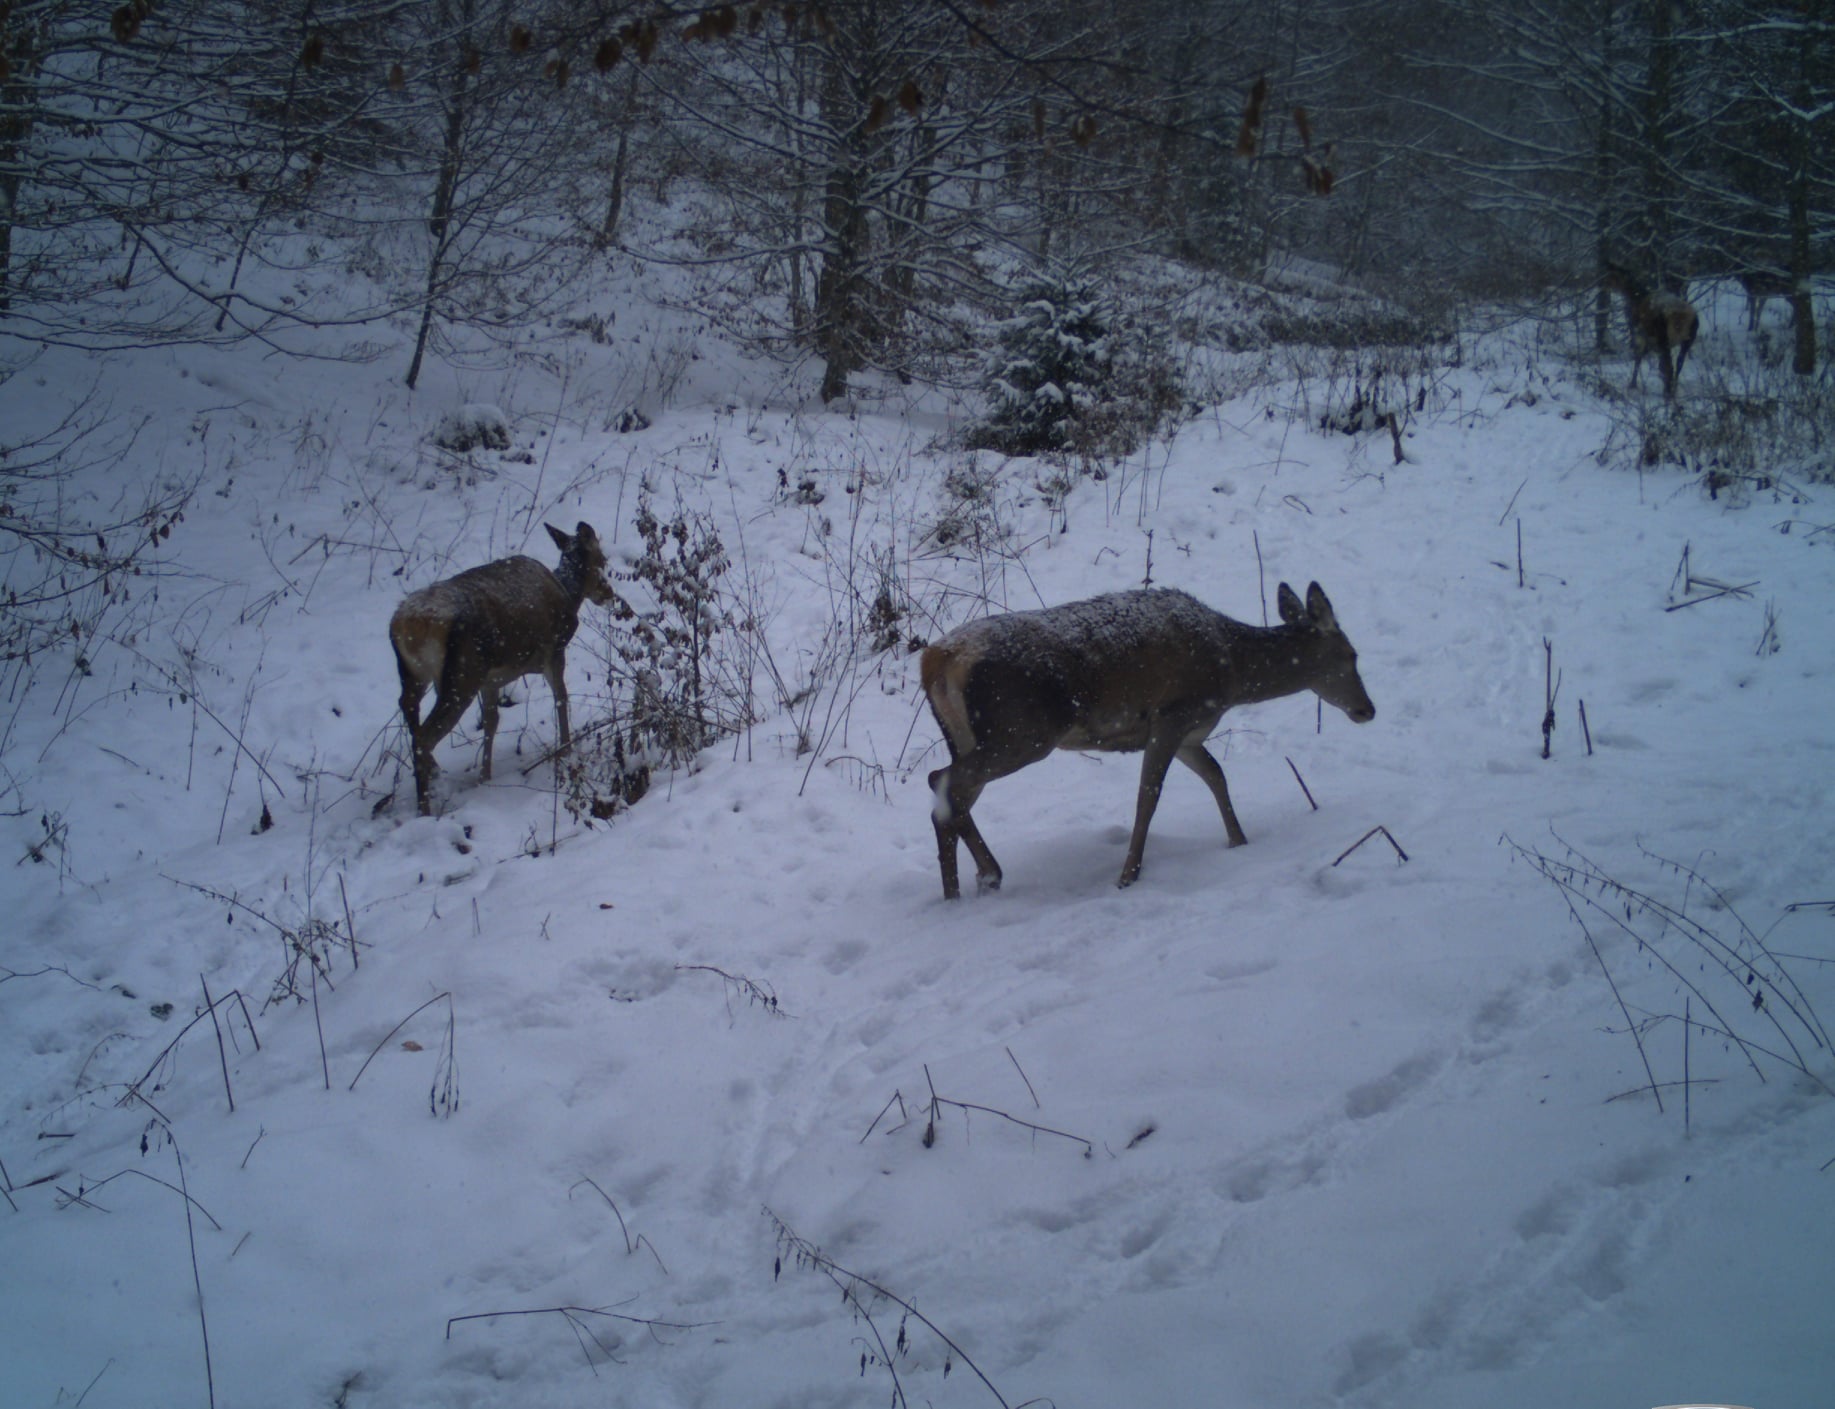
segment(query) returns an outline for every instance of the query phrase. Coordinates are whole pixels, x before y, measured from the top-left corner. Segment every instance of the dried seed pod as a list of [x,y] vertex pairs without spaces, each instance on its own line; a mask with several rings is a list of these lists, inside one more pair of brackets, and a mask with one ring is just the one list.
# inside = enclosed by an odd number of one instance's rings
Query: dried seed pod
[[594,63],[597,70],[602,73],[608,72],[617,65],[622,56],[623,46],[617,38],[608,38],[600,43],[595,52]]

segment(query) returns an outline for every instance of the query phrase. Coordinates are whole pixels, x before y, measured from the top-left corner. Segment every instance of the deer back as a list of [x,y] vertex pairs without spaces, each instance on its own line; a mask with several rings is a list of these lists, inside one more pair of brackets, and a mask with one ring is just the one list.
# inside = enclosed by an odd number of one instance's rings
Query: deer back
[[1660,346],[1680,347],[1692,342],[1697,332],[1698,314],[1691,304],[1681,295],[1650,287],[1646,282],[1622,265],[1607,263],[1602,280],[1605,287],[1620,292],[1626,300],[1629,323],[1635,340],[1641,348]]
[[1658,292],[1650,295],[1640,307],[1641,330],[1647,341],[1662,340],[1672,347],[1682,347],[1694,341],[1698,327],[1698,314],[1694,307],[1679,295],[1663,292]]
[[990,617],[963,626],[926,651],[921,664],[924,689],[958,753],[1022,743],[1077,750],[1132,751],[1144,749],[1153,733],[1169,728],[1202,739],[1231,705],[1270,696],[1257,690],[1259,672],[1245,669],[1264,630],[1235,622],[1176,589],[1149,589],[1107,595],[1050,608]]
[[417,678],[430,685],[462,675],[474,690],[547,669],[556,652],[566,646],[577,628],[580,598],[568,594],[549,567],[530,557],[516,556],[473,568],[410,594],[398,607],[391,622],[391,637],[399,657]]

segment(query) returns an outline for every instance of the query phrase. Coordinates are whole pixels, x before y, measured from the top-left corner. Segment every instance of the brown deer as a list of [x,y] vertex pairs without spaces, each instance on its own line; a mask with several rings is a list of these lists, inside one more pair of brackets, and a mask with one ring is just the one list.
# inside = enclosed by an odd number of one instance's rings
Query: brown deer
[[1607,261],[1602,282],[1607,289],[1618,291],[1625,297],[1634,356],[1630,385],[1636,388],[1643,358],[1652,351],[1656,352],[1666,398],[1674,399],[1676,382],[1698,330],[1699,316],[1695,308],[1679,295],[1660,290],[1655,291],[1625,267]]
[[1736,276],[1746,294],[1748,306],[1748,331],[1756,331],[1760,324],[1765,303],[1772,297],[1791,298],[1795,291],[1795,281],[1790,275],[1770,268],[1749,268]]
[[1227,710],[1311,689],[1354,721],[1367,723],[1376,714],[1356,668],[1356,654],[1318,583],[1310,585],[1305,603],[1283,582],[1276,596],[1282,625],[1261,628],[1234,621],[1177,590],[1151,589],[1111,594],[1047,609],[990,617],[965,625],[923,651],[922,685],[947,742],[952,762],[929,775],[944,896],[958,898],[957,841],[965,843],[976,863],[979,890],[998,890],[1003,874],[970,814],[985,785],[1042,759],[1056,749],[1144,753],[1135,818],[1118,885],[1125,888],[1139,877],[1146,836],[1168,768],[1175,758],[1194,771],[1214,795],[1232,847],[1247,842],[1230,801],[1224,771],[1203,744]]
[[[482,781],[490,781],[501,687],[525,675],[541,672],[549,683],[556,705],[560,748],[571,744],[564,670],[566,648],[576,630],[582,598],[604,605],[616,596],[605,575],[606,555],[592,526],[581,521],[572,535],[545,524],[562,557],[554,571],[527,555],[500,559],[422,588],[403,600],[392,615],[390,632],[401,684],[400,704],[412,745],[419,814],[430,815],[434,747],[451,732],[474,697],[480,699],[483,736]],[[429,686],[437,688],[434,707],[424,722],[419,717],[420,702]]]

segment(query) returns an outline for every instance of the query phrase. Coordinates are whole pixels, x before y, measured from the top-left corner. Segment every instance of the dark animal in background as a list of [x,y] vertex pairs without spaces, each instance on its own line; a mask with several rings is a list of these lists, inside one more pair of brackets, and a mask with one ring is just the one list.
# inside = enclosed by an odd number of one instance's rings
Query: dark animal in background
[[1791,298],[1795,291],[1795,284],[1790,275],[1773,269],[1753,268],[1741,272],[1737,277],[1747,297],[1749,331],[1756,331],[1759,327],[1765,303],[1772,297]]
[[1606,288],[1621,293],[1626,301],[1634,358],[1631,386],[1636,387],[1644,356],[1655,351],[1662,377],[1665,397],[1674,398],[1676,382],[1699,328],[1699,314],[1681,295],[1652,289],[1645,281],[1623,266],[1607,261],[1602,282]]
[[[606,556],[593,527],[581,521],[572,535],[545,524],[562,557],[555,570],[526,555],[497,560],[420,589],[401,601],[389,627],[401,684],[400,705],[411,739],[419,813],[430,814],[434,747],[451,732],[474,697],[480,699],[483,735],[482,780],[490,780],[501,687],[527,674],[545,675],[555,700],[560,748],[571,743],[564,670],[566,647],[575,633],[582,599],[607,604],[616,596],[605,574]],[[433,709],[423,722],[419,716],[420,702],[429,686],[437,690]]]
[[1283,582],[1276,597],[1282,625],[1261,628],[1234,621],[1178,590],[1152,589],[1113,594],[1046,609],[985,618],[961,627],[925,650],[920,663],[923,686],[953,760],[929,775],[944,897],[958,898],[957,841],[967,846],[976,863],[979,889],[998,889],[1003,875],[970,814],[985,785],[1062,749],[1144,753],[1134,824],[1118,886],[1130,886],[1139,876],[1147,833],[1169,765],[1176,757],[1203,780],[1219,806],[1231,847],[1247,842],[1230,801],[1223,770],[1204,745],[1223,712],[1310,689],[1359,724],[1376,714],[1357,671],[1356,655],[1321,587],[1311,584],[1305,603]]

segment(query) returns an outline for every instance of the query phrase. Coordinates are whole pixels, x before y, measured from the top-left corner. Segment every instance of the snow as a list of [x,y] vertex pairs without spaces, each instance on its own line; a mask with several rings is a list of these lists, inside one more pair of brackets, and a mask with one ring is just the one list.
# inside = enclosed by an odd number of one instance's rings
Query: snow
[[[1732,941],[1750,924],[1824,1014],[1835,1012],[1835,920],[1803,902],[1835,900],[1835,619],[1829,489],[1707,497],[1696,480],[1601,465],[1611,428],[1586,366],[1526,365],[1506,340],[1443,375],[1444,409],[1417,417],[1396,467],[1388,438],[1317,434],[1283,387],[1218,404],[1050,511],[1023,460],[998,468],[992,507],[1023,552],[940,554],[924,536],[963,457],[939,438],[975,410],[928,396],[829,413],[712,342],[646,430],[612,433],[645,350],[572,340],[547,365],[428,375],[410,396],[393,361],[309,364],[207,349],[43,359],[0,389],[0,425],[19,436],[84,395],[142,430],[132,458],[82,488],[100,506],[145,483],[202,476],[134,650],[100,651],[91,678],[49,659],[9,725],[0,954],[0,1356],[9,1404],[303,1406],[842,1406],[892,1402],[875,1335],[894,1345],[904,1316],[861,1291],[871,1324],[777,1230],[910,1302],[961,1350],[909,1319],[896,1383],[914,1404],[966,1405],[1005,1404],[1208,1406],[1826,1405],[1835,1377],[1831,1058],[1809,1047],[1806,1075],[1693,1030],[1684,1092],[1683,990],[1651,957],[1673,952],[1753,1041],[1776,1045],[1740,988],[1640,911],[1626,931],[1577,902],[1643,1032],[1665,1107],[1645,1094],[1640,1054],[1568,901],[1516,848],[1564,861],[1566,849]],[[415,817],[386,622],[406,591],[510,552],[550,557],[542,521],[595,523],[615,561],[631,548],[640,479],[716,518],[787,685],[816,687],[589,831],[556,806],[546,685],[523,681],[499,737],[497,780],[479,783],[471,723],[441,745],[443,815]],[[945,756],[907,654],[861,655],[837,674],[822,643],[888,547],[929,637],[976,616],[1157,583],[1258,624],[1279,580],[1325,586],[1379,713],[1365,728],[1299,697],[1227,713],[1215,742],[1252,845],[1229,851],[1207,790],[1176,772],[1160,804],[1139,884],[1117,891],[1138,759],[1062,754],[988,788],[976,815],[1007,871],[1001,894],[942,901],[925,777]],[[285,933],[344,922],[347,899],[362,966],[340,946],[312,1001],[263,1005],[288,960]],[[427,435],[461,404],[502,405],[514,450],[442,458]],[[568,663],[576,729],[603,696],[602,609],[588,605]],[[1756,588],[1698,603],[1673,580],[1685,544],[1696,574]],[[1745,334],[1730,301],[1694,356],[1731,356]],[[231,1002],[166,1050],[204,998],[243,994],[261,1046]],[[1562,682],[1544,761],[1545,641]],[[782,493],[778,470],[826,489],[820,508]],[[1770,603],[1782,649],[1758,651]]]

